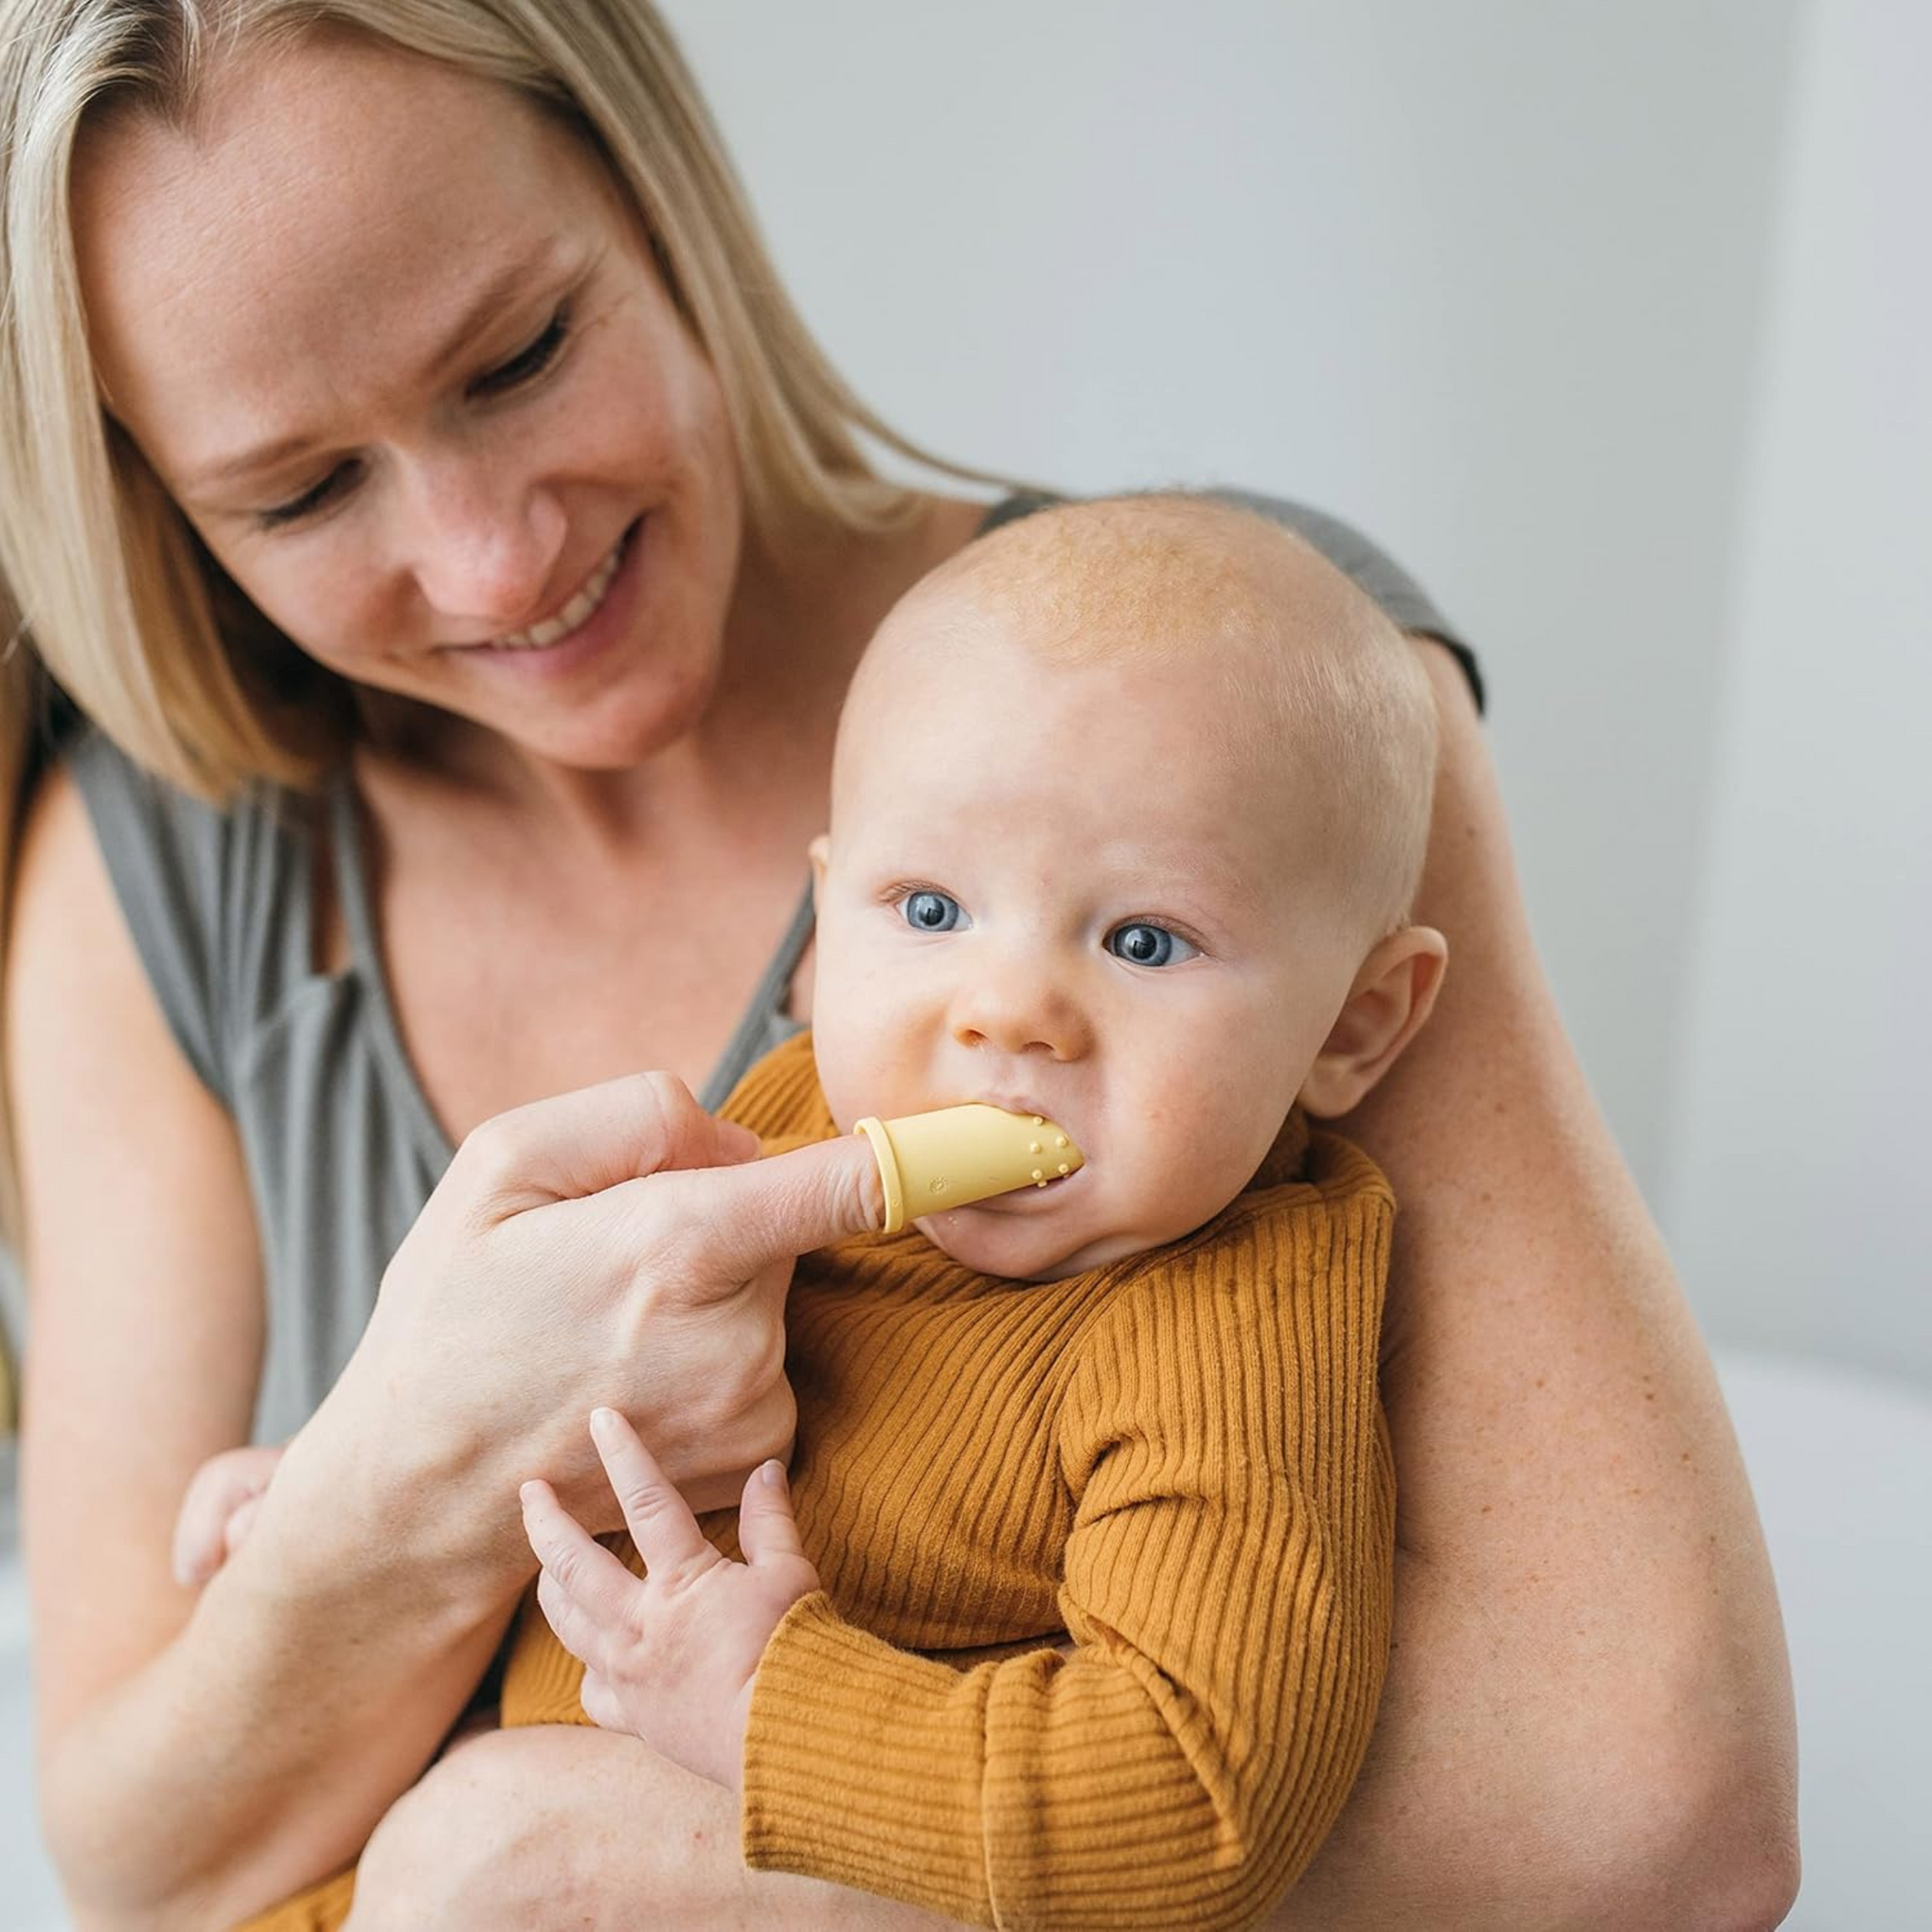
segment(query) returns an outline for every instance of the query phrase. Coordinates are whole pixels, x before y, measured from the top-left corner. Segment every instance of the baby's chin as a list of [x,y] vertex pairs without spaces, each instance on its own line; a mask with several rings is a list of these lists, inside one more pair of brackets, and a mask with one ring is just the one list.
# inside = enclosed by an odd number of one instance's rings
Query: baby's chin
[[1045,1208],[1028,1212],[1035,1196],[1030,1193],[922,1218],[913,1225],[951,1260],[977,1273],[1014,1280],[1042,1283],[1066,1279],[1158,1245],[1160,1238],[1139,1234],[1095,1232]]

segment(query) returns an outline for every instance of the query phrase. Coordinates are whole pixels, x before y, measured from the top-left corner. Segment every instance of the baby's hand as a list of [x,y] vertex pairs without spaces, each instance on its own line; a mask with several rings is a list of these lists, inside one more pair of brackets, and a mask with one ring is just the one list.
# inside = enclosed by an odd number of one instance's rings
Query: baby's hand
[[206,1583],[239,1547],[248,1532],[274,1472],[284,1452],[279,1446],[248,1446],[223,1452],[206,1461],[190,1481],[178,1516],[172,1543],[172,1567],[175,1581],[185,1587],[197,1587]]
[[705,1539],[691,1512],[627,1422],[612,1409],[598,1409],[592,1417],[592,1434],[648,1574],[641,1581],[586,1534],[544,1481],[526,1482],[521,1492],[527,1533],[543,1567],[538,1600],[560,1642],[585,1665],[581,1705],[594,1724],[637,1736],[667,1758],[737,1793],[740,1787],[752,1681],[768,1640],[791,1604],[819,1587],[817,1574],[800,1547],[781,1465],[768,1460],[744,1484],[738,1532],[747,1562],[732,1562]]

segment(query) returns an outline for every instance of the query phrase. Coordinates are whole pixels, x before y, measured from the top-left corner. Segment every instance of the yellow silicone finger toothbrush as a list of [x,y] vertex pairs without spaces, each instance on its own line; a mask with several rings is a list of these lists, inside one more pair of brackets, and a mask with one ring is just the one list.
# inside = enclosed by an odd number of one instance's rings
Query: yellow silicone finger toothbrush
[[854,1131],[868,1138],[877,1161],[885,1197],[884,1233],[899,1233],[909,1220],[1029,1186],[1043,1187],[1082,1168],[1084,1156],[1064,1131],[1042,1116],[1011,1113],[985,1103],[966,1103],[885,1121],[869,1117],[857,1121]]

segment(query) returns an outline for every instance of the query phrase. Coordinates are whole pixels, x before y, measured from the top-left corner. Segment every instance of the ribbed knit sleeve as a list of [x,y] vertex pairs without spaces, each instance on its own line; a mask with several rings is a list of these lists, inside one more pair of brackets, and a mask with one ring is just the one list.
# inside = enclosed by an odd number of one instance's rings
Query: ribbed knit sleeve
[[1365,1159],[1334,1188],[1296,1190],[1301,1208],[1263,1212],[1192,1250],[1173,1251],[1121,1295],[1085,1339],[1058,1420],[1063,1476],[1077,1504],[1059,1600],[1075,1655],[1046,1649],[966,1671],[907,1654],[845,1622],[823,1595],[796,1604],[768,1644],[754,1688],[744,1767],[743,1842],[748,1862],[865,1888],[986,1925],[1184,1927],[1251,1925],[1295,1880],[1337,1816],[1366,1750],[1386,1659],[1391,1608],[1393,1489],[1375,1375],[1391,1211],[1386,1185]]

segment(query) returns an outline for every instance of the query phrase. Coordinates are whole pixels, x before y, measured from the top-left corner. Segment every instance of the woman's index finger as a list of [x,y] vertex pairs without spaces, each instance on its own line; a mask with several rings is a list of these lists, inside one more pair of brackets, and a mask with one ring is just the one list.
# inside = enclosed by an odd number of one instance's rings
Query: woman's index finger
[[715,1553],[681,1494],[667,1477],[631,1424],[614,1409],[599,1407],[592,1412],[591,1430],[601,1461],[621,1508],[632,1541],[653,1575]]

